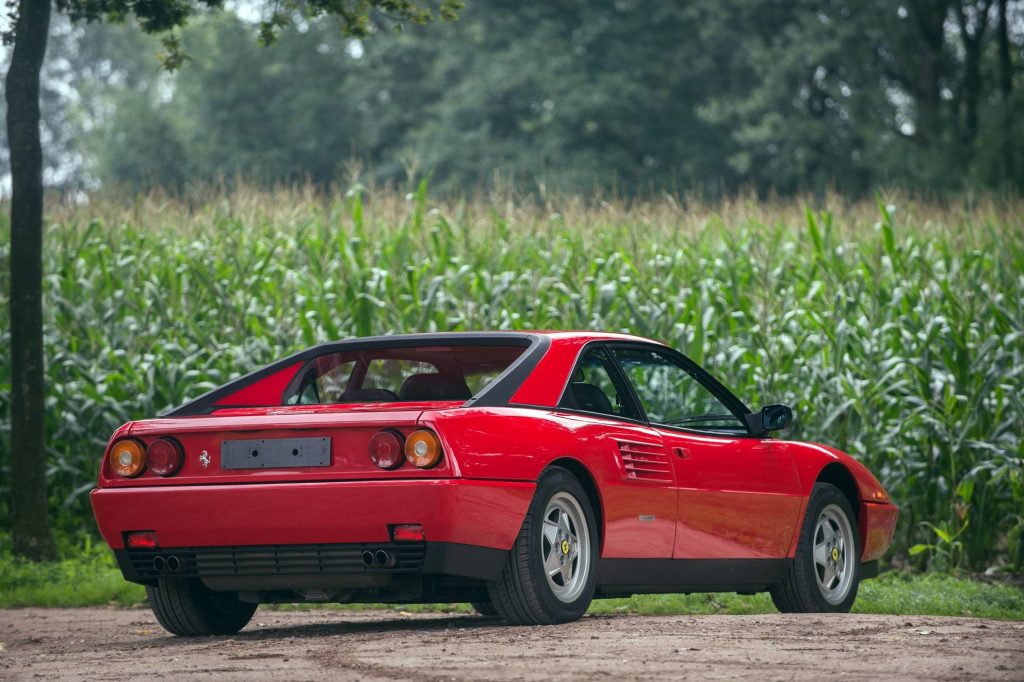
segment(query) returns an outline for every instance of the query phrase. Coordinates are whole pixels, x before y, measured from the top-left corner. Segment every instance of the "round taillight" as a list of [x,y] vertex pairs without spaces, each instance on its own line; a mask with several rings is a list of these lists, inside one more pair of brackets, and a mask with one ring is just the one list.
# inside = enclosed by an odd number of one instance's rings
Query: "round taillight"
[[431,431],[422,429],[414,432],[407,437],[405,444],[405,451],[406,459],[412,464],[420,468],[430,468],[440,461],[442,452],[439,438]]
[[392,469],[400,466],[404,459],[404,454],[401,434],[388,430],[378,432],[372,437],[369,446],[369,457],[376,466],[383,469]]
[[130,478],[135,477],[142,473],[146,465],[145,451],[139,442],[131,439],[126,439],[116,442],[110,451],[109,460],[111,467],[115,473],[123,477]]
[[182,447],[176,440],[165,437],[154,441],[147,447],[146,457],[149,468],[155,473],[163,477],[171,476],[177,473],[183,465],[184,455]]

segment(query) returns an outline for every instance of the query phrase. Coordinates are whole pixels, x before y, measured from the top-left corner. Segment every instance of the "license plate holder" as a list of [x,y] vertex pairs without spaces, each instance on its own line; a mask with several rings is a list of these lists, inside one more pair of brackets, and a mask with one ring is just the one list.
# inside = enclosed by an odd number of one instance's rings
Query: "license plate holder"
[[331,462],[330,437],[306,437],[304,438],[278,438],[235,440],[226,440],[221,442],[221,468],[227,470],[311,467],[327,467]]

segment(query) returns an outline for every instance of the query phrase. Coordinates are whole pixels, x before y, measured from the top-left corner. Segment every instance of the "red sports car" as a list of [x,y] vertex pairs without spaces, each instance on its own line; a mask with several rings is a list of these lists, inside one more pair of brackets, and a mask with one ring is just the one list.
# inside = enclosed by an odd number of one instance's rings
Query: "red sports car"
[[478,610],[516,624],[556,623],[580,618],[593,598],[667,592],[768,591],[780,611],[848,611],[862,579],[877,573],[877,559],[891,542],[898,511],[879,482],[858,461],[828,446],[773,439],[768,434],[789,425],[791,409],[775,404],[754,412],[700,366],[665,345],[633,336],[586,332],[496,332],[384,336],[317,345],[212,391],[159,418],[128,423],[112,434],[91,499],[98,524],[126,579],[145,585],[155,616],[168,631],[181,635],[228,634],[245,627],[260,602],[472,602]]

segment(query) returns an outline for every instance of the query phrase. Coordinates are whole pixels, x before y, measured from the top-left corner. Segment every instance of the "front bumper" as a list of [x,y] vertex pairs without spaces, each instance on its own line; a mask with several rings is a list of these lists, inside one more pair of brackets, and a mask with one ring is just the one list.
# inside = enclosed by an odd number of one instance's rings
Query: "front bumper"
[[889,503],[881,503],[863,502],[861,506],[859,524],[861,530],[863,547],[861,561],[865,563],[877,560],[892,543],[899,514],[899,507]]
[[[464,564],[467,551],[472,564],[474,548],[506,551],[512,546],[533,495],[535,483],[457,479],[362,481],[233,485],[169,486],[93,490],[90,498],[101,534],[118,556],[127,578],[138,580],[145,577],[138,574],[124,544],[124,534],[133,531],[155,531],[161,550],[173,548],[185,558],[228,551],[243,555],[249,550],[289,555],[289,548],[304,547],[298,558],[303,562],[313,557],[318,567],[337,559],[343,563],[351,560],[350,552],[360,557],[366,547],[409,546],[391,541],[389,526],[400,524],[421,524],[425,533],[423,562],[418,570],[445,572],[455,563]],[[464,569],[455,575],[477,577]]]

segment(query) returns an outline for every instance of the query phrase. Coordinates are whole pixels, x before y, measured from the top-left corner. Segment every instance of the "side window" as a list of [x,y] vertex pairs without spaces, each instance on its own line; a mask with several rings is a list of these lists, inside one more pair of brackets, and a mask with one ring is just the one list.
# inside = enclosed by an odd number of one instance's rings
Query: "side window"
[[651,423],[708,431],[747,432],[744,423],[690,373],[687,369],[670,356],[651,350],[635,348],[617,348],[610,351],[631,383]]
[[641,419],[627,389],[614,373],[609,357],[602,348],[591,348],[585,352],[578,362],[563,395],[560,405],[567,408],[634,419]]

